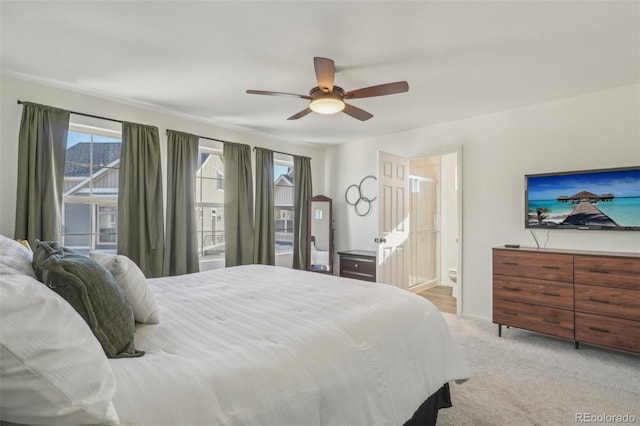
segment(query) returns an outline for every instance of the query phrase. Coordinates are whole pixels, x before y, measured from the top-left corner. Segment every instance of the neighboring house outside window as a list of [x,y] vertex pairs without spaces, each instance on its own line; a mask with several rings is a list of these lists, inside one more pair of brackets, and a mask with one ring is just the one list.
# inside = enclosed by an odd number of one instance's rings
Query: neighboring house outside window
[[120,132],[93,128],[86,128],[71,124],[68,135],[63,187],[62,234],[62,244],[84,254],[96,251],[116,254],[117,250],[117,227],[118,183],[121,143]]
[[196,208],[198,251],[201,260],[224,260],[225,241],[224,226],[224,166],[222,152],[210,148],[200,147],[196,177]]
[[294,199],[293,182],[293,168],[291,163],[275,160],[274,169],[274,198],[275,242],[276,264],[280,266],[285,266],[292,267],[294,218],[293,203]]

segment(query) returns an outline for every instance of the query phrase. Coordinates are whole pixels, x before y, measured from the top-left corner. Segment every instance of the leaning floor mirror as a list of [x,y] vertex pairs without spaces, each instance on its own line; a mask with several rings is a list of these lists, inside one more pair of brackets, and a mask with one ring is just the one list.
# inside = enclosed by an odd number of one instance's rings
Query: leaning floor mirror
[[333,274],[333,252],[332,199],[322,195],[318,195],[308,199],[308,207],[309,211],[308,220],[308,260],[307,269],[311,271]]

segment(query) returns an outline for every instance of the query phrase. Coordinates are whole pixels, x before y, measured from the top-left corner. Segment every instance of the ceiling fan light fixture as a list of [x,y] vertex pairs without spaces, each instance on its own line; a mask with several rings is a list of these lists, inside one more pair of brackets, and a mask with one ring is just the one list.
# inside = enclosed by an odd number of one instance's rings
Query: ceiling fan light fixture
[[324,97],[320,98],[311,100],[309,107],[314,112],[322,114],[334,114],[340,112],[344,109],[345,105],[341,99],[337,99],[332,97]]

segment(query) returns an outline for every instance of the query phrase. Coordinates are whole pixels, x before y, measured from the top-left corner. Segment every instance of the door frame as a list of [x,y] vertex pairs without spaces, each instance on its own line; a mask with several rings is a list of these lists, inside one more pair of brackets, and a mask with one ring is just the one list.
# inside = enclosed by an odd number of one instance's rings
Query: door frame
[[[456,176],[457,182],[457,194],[458,216],[457,214],[458,230],[457,259],[458,270],[457,273],[457,280],[455,288],[456,292],[456,310],[457,316],[462,316],[463,298],[464,267],[463,258],[463,211],[463,153],[462,144],[455,144],[444,146],[428,149],[407,157],[407,158],[412,159],[434,156],[440,156],[450,154],[456,154],[457,166]],[[392,149],[386,149],[383,151],[396,155],[402,156],[405,154],[396,152]],[[378,157],[378,170],[380,166]]]

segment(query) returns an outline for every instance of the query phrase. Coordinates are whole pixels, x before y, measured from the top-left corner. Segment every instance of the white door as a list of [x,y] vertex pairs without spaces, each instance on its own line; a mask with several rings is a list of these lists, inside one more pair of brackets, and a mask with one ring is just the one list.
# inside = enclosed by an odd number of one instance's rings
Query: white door
[[377,258],[378,262],[377,273],[378,281],[407,289],[409,284],[410,255],[409,242],[409,159],[380,151],[379,155],[378,192],[380,199],[379,227],[377,240],[378,246]]

